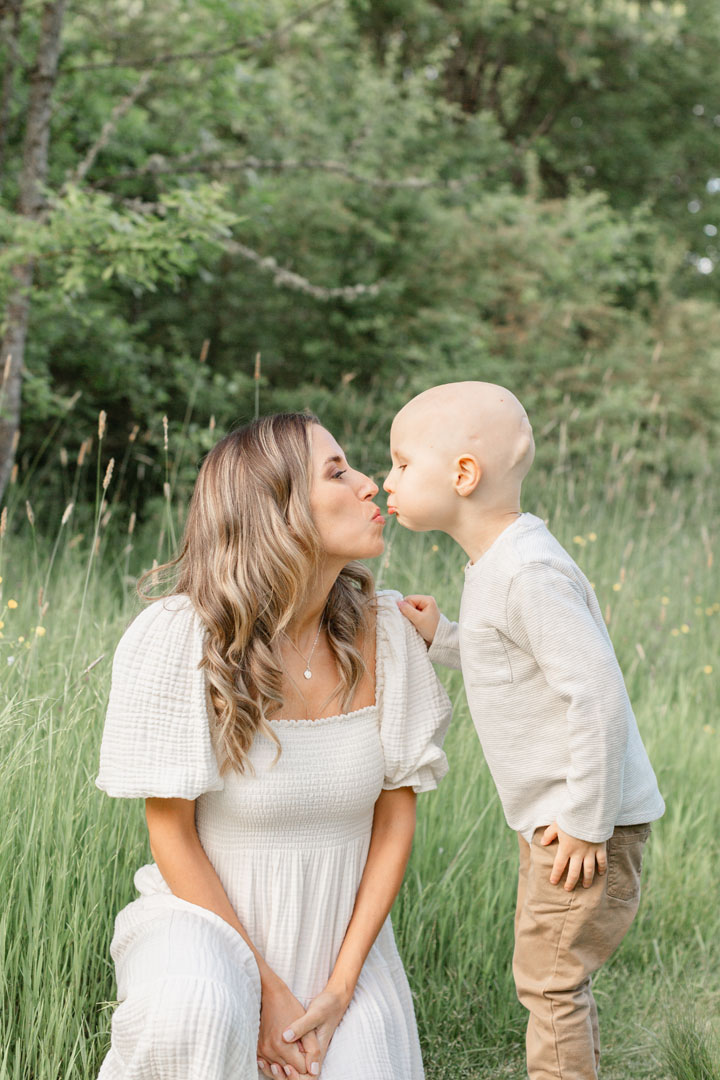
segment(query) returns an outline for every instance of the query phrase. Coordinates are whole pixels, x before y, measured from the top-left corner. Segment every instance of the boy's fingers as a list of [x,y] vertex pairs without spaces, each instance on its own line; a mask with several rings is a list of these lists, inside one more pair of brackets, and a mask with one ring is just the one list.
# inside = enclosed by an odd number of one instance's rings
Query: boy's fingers
[[421,612],[426,608],[433,598],[430,596],[422,594],[412,594],[404,597],[404,601],[399,601],[410,604],[412,607]]
[[550,884],[555,885],[559,883],[567,863],[567,856],[562,854],[558,849],[553,865],[550,876]]
[[541,839],[541,843],[544,847],[556,839],[558,835],[558,830],[557,825],[553,824],[547,827]]
[[573,890],[577,884],[583,869],[583,861],[582,857],[577,855],[570,858],[566,882],[564,888],[568,892]]
[[587,888],[591,886],[594,878],[596,861],[595,856],[595,852],[593,851],[585,856],[583,863],[583,879],[582,883],[584,888]]
[[604,844],[603,847],[597,850],[596,854],[597,866],[597,870],[598,874],[603,875],[606,873],[607,867],[607,856]]

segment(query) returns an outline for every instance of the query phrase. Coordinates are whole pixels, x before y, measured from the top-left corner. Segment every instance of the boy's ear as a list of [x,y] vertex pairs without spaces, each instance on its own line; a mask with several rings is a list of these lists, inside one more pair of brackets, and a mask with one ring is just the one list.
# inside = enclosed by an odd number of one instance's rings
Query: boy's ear
[[453,486],[458,495],[465,497],[469,496],[476,488],[482,477],[482,469],[475,457],[469,454],[465,454],[456,459],[453,480]]

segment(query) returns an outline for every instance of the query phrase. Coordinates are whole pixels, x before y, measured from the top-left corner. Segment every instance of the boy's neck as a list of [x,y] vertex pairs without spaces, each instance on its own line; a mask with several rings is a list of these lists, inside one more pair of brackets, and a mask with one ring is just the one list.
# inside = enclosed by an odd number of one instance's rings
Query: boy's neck
[[500,506],[491,508],[466,506],[461,519],[457,523],[451,534],[464,550],[473,565],[484,555],[503,532],[516,521],[522,512],[518,503],[507,506]]

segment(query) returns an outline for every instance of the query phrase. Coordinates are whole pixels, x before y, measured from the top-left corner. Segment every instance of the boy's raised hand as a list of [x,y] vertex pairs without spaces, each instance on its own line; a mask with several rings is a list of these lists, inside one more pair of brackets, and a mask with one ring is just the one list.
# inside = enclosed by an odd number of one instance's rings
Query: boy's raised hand
[[439,608],[433,596],[425,595],[410,595],[397,602],[400,610],[405,617],[412,623],[422,636],[428,645],[433,641],[440,617]]
[[558,841],[558,848],[550,875],[550,883],[554,885],[558,884],[566,867],[569,869],[564,887],[565,891],[572,891],[580,879],[584,888],[589,888],[594,878],[596,863],[598,875],[605,874],[607,867],[607,852],[606,843],[592,843],[571,836],[559,828],[556,821],[546,828],[541,840],[541,845],[546,846],[556,840]]

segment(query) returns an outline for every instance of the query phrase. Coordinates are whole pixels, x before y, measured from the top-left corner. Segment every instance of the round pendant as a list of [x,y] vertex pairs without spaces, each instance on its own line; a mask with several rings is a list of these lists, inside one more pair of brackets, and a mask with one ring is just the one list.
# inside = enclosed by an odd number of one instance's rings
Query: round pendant
[[312,672],[309,668],[304,671],[304,677],[309,680],[312,676]]

